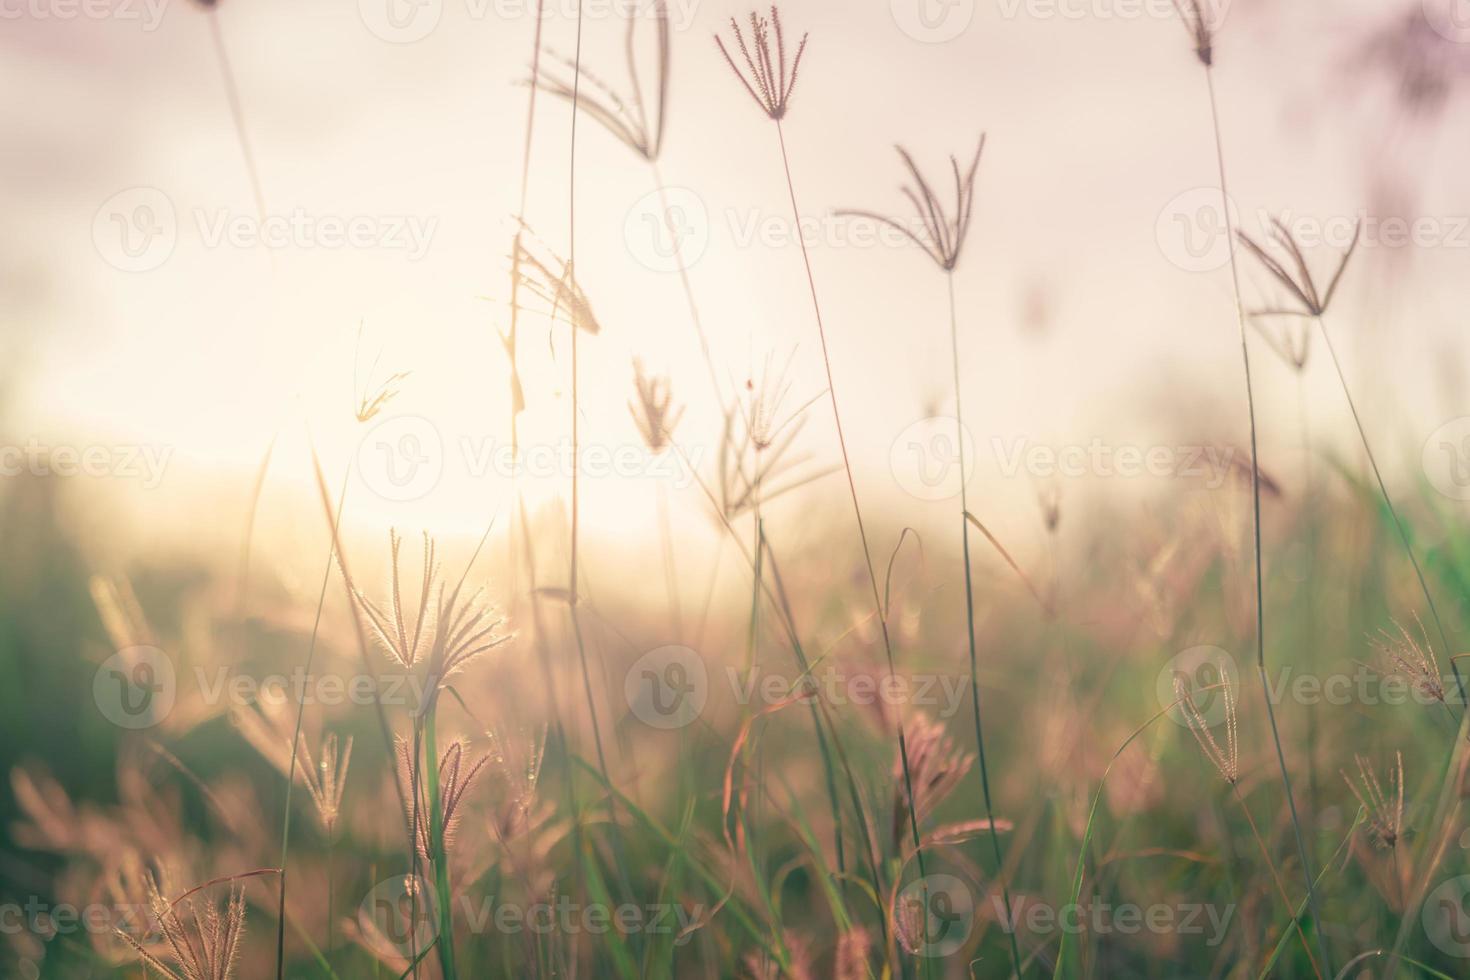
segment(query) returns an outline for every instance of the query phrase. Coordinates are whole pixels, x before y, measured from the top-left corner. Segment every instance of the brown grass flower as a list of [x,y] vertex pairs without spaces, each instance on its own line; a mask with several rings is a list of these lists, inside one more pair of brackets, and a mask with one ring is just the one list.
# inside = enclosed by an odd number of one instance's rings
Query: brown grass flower
[[[1444,676],[1441,672],[1434,652],[1426,641],[1422,641],[1401,624],[1395,623],[1396,635],[1383,630],[1375,644],[1386,662],[1389,672],[1404,676],[1420,695],[1448,706]],[[1420,622],[1419,629],[1422,635],[1423,627]]]
[[673,432],[683,415],[683,407],[673,408],[670,380],[665,376],[652,376],[647,374],[641,360],[634,359],[635,398],[629,401],[629,409],[650,452],[660,453],[670,446]]
[[[921,822],[948,797],[974,763],[975,757],[956,748],[944,725],[921,713],[910,720],[905,728],[909,772],[912,782],[914,799],[912,811],[916,823]],[[905,831],[910,825],[910,808],[904,784],[903,760],[896,751],[891,773],[895,784],[893,811],[892,840],[896,848],[902,842]]]
[[[227,903],[223,911],[215,902],[196,893],[172,904],[162,895],[154,878],[150,875],[146,881],[149,911],[163,939],[164,954],[174,965],[167,964],[128,932],[118,929],[117,935],[132,946],[144,963],[172,980],[231,980],[234,974],[245,917],[244,885],[231,881]],[[184,915],[178,910],[181,906],[186,910]]]
[[636,34],[640,10],[628,16],[624,47],[631,94],[626,100],[617,91],[578,62],[553,53],[552,57],[574,75],[571,80],[541,65],[531,82],[542,91],[575,104],[636,153],[650,161],[656,160],[661,149],[669,87],[670,45],[670,28],[666,3],[662,0],[653,0],[650,8],[657,35],[652,104],[644,95],[636,53]]
[[1404,798],[1402,752],[1395,752],[1395,766],[1389,772],[1388,789],[1386,793],[1367,757],[1355,754],[1358,773],[1357,784],[1344,771],[1341,775],[1365,812],[1370,837],[1377,846],[1392,850],[1404,837]]
[[[461,815],[460,805],[475,779],[489,762],[490,756],[482,756],[466,767],[463,761],[468,743],[462,740],[454,740],[440,753],[438,769],[444,846],[448,850]],[[428,806],[420,789],[421,777],[418,760],[414,759],[411,742],[400,736],[395,739],[398,755],[396,774],[409,808],[408,819],[415,827],[415,837],[422,857],[426,860],[432,855]]]
[[423,554],[418,593],[409,607],[404,604],[400,556],[402,540],[396,531],[390,531],[390,593],[386,606],[373,601],[354,585],[350,588],[356,604],[362,611],[370,633],[391,659],[408,671],[422,661],[427,663],[430,684],[436,692],[446,680],[482,654],[508,641],[512,637],[496,632],[504,622],[495,609],[486,602],[483,588],[467,594],[463,590],[469,567],[454,588],[446,592],[446,583],[441,581],[436,546],[430,535],[423,534]]
[[546,729],[544,725],[538,736],[509,737],[499,729],[489,731],[490,751],[487,758],[493,772],[498,775],[505,792],[492,817],[492,827],[498,839],[503,842],[518,836],[531,826],[530,815],[537,801],[539,781],[546,743]]
[[1209,0],[1172,0],[1175,8],[1179,14],[1200,61],[1207,67],[1213,64],[1213,36],[1215,27],[1213,10],[1207,10]]
[[1271,218],[1271,239],[1284,254],[1285,259],[1279,259],[1269,251],[1267,245],[1259,243],[1244,231],[1236,231],[1237,238],[1287,292],[1297,308],[1269,308],[1252,312],[1252,317],[1271,316],[1289,316],[1320,318],[1327,312],[1345,271],[1361,240],[1362,222],[1357,223],[1351,243],[1342,255],[1325,291],[1320,290],[1302,249],[1291,232],[1279,218]]
[[1225,717],[1225,747],[1221,746],[1195,700],[1192,693],[1181,678],[1175,678],[1174,689],[1184,714],[1188,728],[1198,742],[1203,753],[1226,781],[1234,786],[1240,779],[1236,701],[1231,680],[1227,671],[1221,668],[1221,693]]
[[723,40],[716,34],[715,41],[725,60],[752,98],[771,120],[780,121],[786,114],[808,38],[804,33],[788,68],[785,40],[778,7],[771,5],[769,21],[752,10],[749,16],[749,40],[745,35],[738,20],[731,18],[735,46],[740,55],[743,66],[734,58]]
[[947,213],[930,183],[925,178],[908,151],[901,146],[895,146],[914,184],[902,186],[901,192],[913,207],[923,234],[917,234],[904,222],[872,211],[851,209],[837,211],[839,215],[862,217],[879,222],[898,231],[920,247],[942,270],[951,271],[956,267],[971,223],[975,193],[975,180],[985,143],[985,136],[982,132],[975,154],[968,167],[962,172],[957,157],[950,155],[955,197],[953,214]]
[[835,980],[866,980],[870,975],[870,958],[873,938],[865,928],[858,926],[849,929],[840,935],[836,949],[833,976]]
[[820,393],[788,413],[784,408],[791,386],[789,374],[795,350],[777,367],[772,354],[766,354],[759,373],[746,380],[736,401],[726,409],[718,463],[721,508],[727,521],[761,504],[833,472],[828,469],[793,476],[793,472],[811,460],[810,454],[792,453],[793,445],[806,422],[806,410],[826,392]]

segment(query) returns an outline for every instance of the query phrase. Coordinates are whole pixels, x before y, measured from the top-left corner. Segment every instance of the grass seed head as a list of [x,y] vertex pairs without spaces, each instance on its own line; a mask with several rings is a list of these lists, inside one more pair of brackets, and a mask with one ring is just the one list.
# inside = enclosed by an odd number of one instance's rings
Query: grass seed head
[[749,16],[749,38],[736,18],[731,18],[734,45],[740,56],[739,63],[721,38],[716,34],[715,41],[725,60],[752,98],[771,120],[779,121],[785,116],[797,79],[799,67],[809,36],[804,33],[788,66],[785,39],[778,8],[772,4],[769,20],[752,11]]

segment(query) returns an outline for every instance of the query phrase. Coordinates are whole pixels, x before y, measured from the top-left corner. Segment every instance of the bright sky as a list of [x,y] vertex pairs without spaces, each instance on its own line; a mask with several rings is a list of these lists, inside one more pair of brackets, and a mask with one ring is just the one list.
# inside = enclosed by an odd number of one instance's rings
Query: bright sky
[[[131,503],[178,537],[193,537],[201,520],[234,534],[253,469],[275,433],[281,434],[268,502],[307,487],[307,427],[334,475],[358,453],[363,432],[349,419],[359,323],[359,381],[412,371],[383,417],[397,422],[365,455],[441,440],[443,473],[424,496],[406,502],[355,490],[357,522],[462,531],[508,510],[510,483],[484,468],[509,435],[505,327],[510,216],[516,209],[533,23],[528,0],[224,0],[218,11],[279,248],[264,246],[205,11],[181,0],[0,0],[0,81],[11,95],[0,107],[0,286],[10,441],[76,445],[146,443],[171,449],[169,476],[158,490],[128,487]],[[861,491],[906,524],[952,513],[953,503],[913,497],[890,461],[921,420],[951,406],[944,278],[912,248],[870,240],[831,215],[844,206],[900,213],[898,141],[932,172],[988,134],[971,239],[956,277],[968,416],[980,458],[972,493],[1020,522],[1032,519],[1033,480],[1006,475],[997,447],[1171,444],[1243,439],[1238,348],[1226,272],[1206,256],[1202,272],[1180,237],[1216,182],[1203,75],[1166,0],[805,0],[786,7],[787,33],[812,35],[785,130]],[[1465,102],[1453,93],[1442,112],[1410,119],[1395,100],[1398,80],[1357,53],[1372,33],[1419,13],[1419,3],[1290,4],[1236,0],[1220,27],[1217,78],[1235,202],[1246,230],[1282,208],[1331,238],[1362,211],[1426,221],[1427,247],[1398,250],[1372,240],[1348,276],[1334,325],[1365,400],[1410,461],[1435,428],[1470,409],[1452,364],[1463,355],[1463,287],[1470,248]],[[726,383],[743,384],[770,351],[793,357],[792,408],[826,386],[772,127],[721,62],[710,35],[746,6],[725,0],[673,0],[673,68],[662,174],[696,235],[689,276]],[[649,239],[651,170],[585,115],[578,135],[577,272],[604,328],[580,344],[583,441],[613,454],[638,442],[628,411],[634,356],[672,376],[676,398],[689,406],[677,434],[689,453],[710,460],[719,424],[677,276]],[[523,338],[526,442],[555,450],[566,439],[568,335],[528,320]],[[567,252],[568,105],[540,98],[528,219],[555,252]],[[651,480],[589,480],[583,508],[594,534],[630,533],[653,520]],[[1297,399],[1290,374],[1258,343],[1268,462],[1290,470]],[[608,0],[587,0],[583,53],[586,69],[626,93],[622,20]],[[1318,428],[1341,430],[1341,402],[1320,356],[1309,381]],[[837,460],[828,404],[816,402],[801,440],[819,465]],[[573,0],[552,0],[544,31],[549,50],[571,52]],[[1434,49],[1462,77],[1470,49],[1433,34]],[[698,491],[684,488],[680,521],[698,521]],[[1247,296],[1274,299],[1256,269],[1248,269]],[[536,484],[543,501],[566,488],[554,471]]]

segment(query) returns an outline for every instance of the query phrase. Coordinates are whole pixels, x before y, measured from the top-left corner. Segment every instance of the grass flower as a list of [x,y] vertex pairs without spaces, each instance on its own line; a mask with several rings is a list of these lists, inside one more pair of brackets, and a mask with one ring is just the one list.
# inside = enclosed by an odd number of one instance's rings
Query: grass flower
[[901,844],[904,831],[909,825],[911,814],[915,822],[922,823],[953,791],[974,763],[974,756],[958,750],[943,724],[919,713],[909,721],[907,727],[908,770],[912,780],[913,801],[911,806],[908,794],[904,790],[904,772],[903,759],[896,756],[891,767],[896,789],[893,807],[892,841],[895,847]]
[[738,20],[732,17],[730,23],[734,36],[734,45],[741,58],[739,64],[722,38],[716,36],[716,43],[725,60],[752,98],[769,118],[778,121],[785,116],[797,79],[800,62],[809,37],[804,33],[788,66],[785,39],[778,8],[772,4],[769,20],[752,11],[749,16],[749,39],[745,34]]
[[427,664],[428,679],[434,691],[475,659],[512,638],[498,632],[504,621],[486,601],[483,588],[467,594],[463,589],[469,568],[452,590],[446,590],[436,558],[436,545],[426,533],[423,537],[423,554],[418,592],[406,605],[402,586],[401,553],[402,538],[394,531],[390,531],[390,595],[385,605],[374,601],[354,586],[351,592],[370,632],[391,659],[406,670],[413,670],[421,661]]
[[[464,758],[468,743],[463,740],[454,740],[440,754],[438,773],[443,840],[446,850],[452,841],[455,830],[462,815],[460,806],[474,781],[492,758],[486,754],[466,766]],[[397,738],[397,776],[406,799],[411,800],[409,819],[413,823],[421,858],[427,860],[433,853],[429,816],[422,789],[422,776],[409,739]]]
[[[1395,623],[1396,635],[1383,630],[1375,644],[1388,665],[1389,672],[1405,677],[1420,696],[1448,706],[1446,685],[1433,650],[1427,642],[1422,641],[1401,624]],[[1423,628],[1421,623],[1419,627],[1421,635]]]
[[553,55],[560,66],[575,73],[570,81],[558,71],[541,67],[534,72],[533,84],[547,93],[572,103],[584,111],[637,154],[650,162],[656,160],[661,150],[669,88],[670,34],[667,6],[664,0],[653,0],[650,8],[656,31],[656,47],[652,100],[645,97],[638,67],[636,35],[640,18],[638,10],[628,17],[624,47],[631,94],[625,99],[610,85],[571,59]]
[[975,181],[986,140],[982,133],[973,157],[962,172],[957,156],[950,157],[955,199],[953,213],[947,212],[930,182],[924,177],[909,152],[899,145],[896,149],[913,182],[904,186],[900,190],[914,209],[922,234],[915,233],[910,224],[872,211],[851,209],[841,210],[837,214],[868,218],[897,230],[919,247],[945,272],[956,268],[971,223],[975,194]]
[[1229,674],[1223,670],[1221,694],[1225,717],[1225,746],[1221,746],[1189,689],[1182,679],[1176,678],[1174,684],[1175,694],[1180,700],[1187,726],[1207,758],[1226,782],[1234,786],[1240,778],[1236,700]]
[[147,880],[147,895],[149,911],[163,940],[164,954],[155,955],[130,933],[119,929],[116,934],[134,948],[146,966],[158,971],[169,980],[231,980],[234,975],[245,918],[244,886],[232,881],[224,910],[213,901],[194,894],[172,903],[161,894],[156,880],[150,875]]
[[1343,779],[1365,812],[1370,836],[1376,845],[1384,849],[1393,849],[1404,837],[1404,794],[1402,753],[1395,752],[1395,766],[1390,770],[1387,793],[1366,756],[1355,755],[1358,774],[1357,783],[1343,771]]
[[635,397],[629,403],[629,410],[649,451],[656,454],[664,451],[670,445],[673,432],[683,415],[683,407],[674,408],[670,382],[667,377],[647,375],[641,360],[634,360]]

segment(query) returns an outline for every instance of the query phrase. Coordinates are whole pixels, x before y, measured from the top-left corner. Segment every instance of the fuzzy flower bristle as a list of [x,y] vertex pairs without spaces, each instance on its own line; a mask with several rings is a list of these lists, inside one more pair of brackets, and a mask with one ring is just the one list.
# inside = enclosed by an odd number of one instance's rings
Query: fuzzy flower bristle
[[1345,782],[1365,812],[1370,836],[1379,847],[1392,850],[1404,837],[1404,794],[1402,753],[1396,751],[1394,768],[1390,769],[1387,793],[1373,770],[1369,759],[1362,755],[1355,755],[1358,775],[1357,783],[1345,772],[1341,773]]
[[[223,911],[213,900],[194,894],[173,903],[164,897],[155,878],[150,874],[146,880],[149,913],[162,937],[163,952],[156,956],[130,933],[119,929],[116,934],[132,947],[146,966],[158,971],[169,980],[233,980],[245,918],[244,888],[237,882],[231,882],[227,901]],[[182,905],[186,909],[187,915],[181,915],[178,908]]]
[[788,69],[786,46],[778,8],[772,4],[769,20],[752,11],[749,16],[749,36],[748,40],[739,21],[732,17],[730,23],[734,36],[734,44],[742,60],[739,64],[722,38],[716,35],[715,40],[719,50],[750,96],[769,118],[779,122],[786,114],[797,79],[800,62],[809,36],[803,33]]
[[956,156],[949,157],[955,192],[954,214],[947,213],[930,183],[919,169],[911,154],[900,145],[896,149],[913,183],[902,187],[900,191],[914,209],[923,235],[917,234],[901,221],[872,211],[847,209],[836,213],[876,221],[899,232],[923,250],[942,270],[951,271],[956,267],[971,223],[975,194],[975,181],[986,139],[982,133],[975,154],[963,172]]
[[1183,710],[1188,727],[1206,757],[1226,781],[1234,786],[1240,779],[1236,701],[1229,673],[1221,671],[1221,693],[1225,717],[1225,747],[1221,746],[1190,691],[1181,678],[1174,681],[1175,693]]

